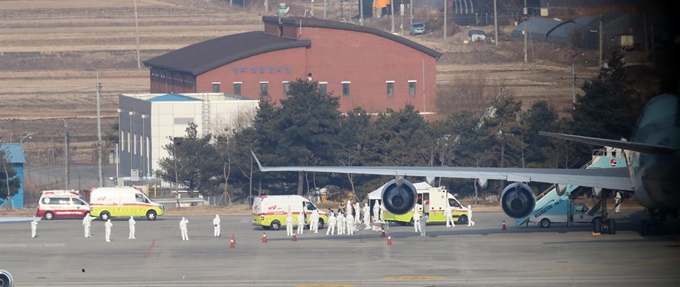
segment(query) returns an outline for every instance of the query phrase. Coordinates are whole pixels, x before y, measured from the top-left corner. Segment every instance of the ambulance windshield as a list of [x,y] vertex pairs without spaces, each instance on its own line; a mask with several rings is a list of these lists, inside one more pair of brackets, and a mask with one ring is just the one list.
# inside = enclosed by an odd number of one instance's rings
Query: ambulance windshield
[[462,207],[459,202],[456,199],[452,198],[447,199],[449,200],[449,204],[451,207],[458,208],[462,208]]

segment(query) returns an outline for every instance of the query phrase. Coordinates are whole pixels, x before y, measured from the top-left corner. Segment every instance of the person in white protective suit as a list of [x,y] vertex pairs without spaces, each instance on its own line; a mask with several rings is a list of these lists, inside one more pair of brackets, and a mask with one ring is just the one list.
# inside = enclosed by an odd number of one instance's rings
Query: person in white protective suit
[[622,199],[621,192],[617,191],[615,195],[615,214],[619,214],[620,212],[620,206]]
[[416,205],[415,208],[413,216],[413,224],[415,232],[421,232],[421,223],[420,225],[421,218],[418,205]]
[[455,227],[455,224],[453,220],[452,213],[452,206],[447,203],[447,205],[445,209],[446,225],[447,228],[451,227]]
[[37,236],[37,228],[38,224],[37,220],[34,219],[31,223],[31,236],[32,238],[36,238]]
[[314,233],[318,233],[319,223],[320,215],[317,208],[312,212],[310,226],[311,226]]
[[105,241],[107,242],[111,242],[110,238],[111,234],[111,229],[113,224],[112,224],[110,219],[108,219],[105,224]]
[[133,217],[132,215],[129,220],[129,239],[136,239],[135,234],[135,226],[136,222]]
[[298,214],[297,219],[298,224],[297,229],[297,234],[303,234],[303,232],[305,224],[305,213],[304,209]]
[[380,209],[380,204],[378,200],[377,199],[374,203],[373,210],[373,222],[377,222],[376,223],[380,221],[379,219]]
[[468,205],[467,218],[468,216],[468,226],[474,226],[475,222],[472,219],[472,210],[471,205]]
[[94,218],[88,215],[90,214],[86,214],[84,218],[82,223],[84,227],[84,237],[87,238],[91,238],[91,223],[93,219]]
[[371,229],[370,218],[370,209],[369,204],[370,203],[366,202],[363,208],[363,220],[365,225],[365,229]]
[[213,218],[214,234],[215,237],[219,237],[220,236],[221,226],[220,228],[221,221],[219,215],[216,215],[214,219]]
[[335,217],[333,212],[329,212],[328,221],[328,225],[326,235],[333,235],[334,231],[335,233],[336,221],[336,217]]
[[352,207],[351,200],[348,200],[346,205],[345,216],[347,216],[347,215],[352,213],[353,205]]
[[385,208],[383,205],[380,205],[379,208],[379,221],[382,223],[386,222],[384,220],[384,213],[386,209]]
[[189,240],[188,233],[188,226],[187,226],[189,221],[184,217],[182,217],[181,222],[180,220],[179,226],[181,233],[182,239],[183,241],[187,241]]
[[427,221],[429,218],[429,214],[426,213],[420,220],[420,236],[424,237],[425,235],[426,237],[426,225]]
[[286,226],[287,236],[293,236],[293,232],[294,220],[290,211],[289,210],[286,220]]
[[355,225],[356,228],[356,225],[360,225],[361,223],[361,214],[360,203],[358,202],[357,201],[354,205],[354,209]]
[[348,213],[345,220],[346,222],[346,234],[348,235],[352,235],[354,234],[355,224],[354,218],[352,214],[353,213]]
[[339,211],[336,220],[337,233],[338,235],[342,235],[344,234],[345,224],[345,217],[343,213]]

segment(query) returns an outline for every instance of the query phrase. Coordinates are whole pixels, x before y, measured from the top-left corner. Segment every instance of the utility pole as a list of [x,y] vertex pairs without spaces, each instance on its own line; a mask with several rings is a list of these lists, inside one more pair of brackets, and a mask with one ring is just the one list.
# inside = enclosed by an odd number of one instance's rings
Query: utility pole
[[575,93],[575,84],[576,80],[575,73],[574,62],[572,62],[572,104],[573,102],[572,109],[576,110],[575,109],[576,100]]
[[97,69],[96,88],[96,97],[97,97],[96,101],[97,105],[97,126],[98,134],[97,147],[98,167],[98,171],[99,187],[103,187],[103,183],[102,160],[102,142],[101,125],[100,102],[100,98],[101,84],[99,81],[99,74]]
[[394,33],[395,28],[394,25],[395,25],[394,18],[394,0],[390,0],[391,18],[391,33]]
[[360,25],[363,26],[363,8],[364,10],[363,4],[363,0],[359,0],[359,2],[360,8],[359,6],[360,12]]
[[495,38],[495,46],[498,46],[498,33],[497,14],[497,0],[494,0],[494,20]]
[[65,188],[66,190],[70,190],[70,168],[69,137],[69,133],[66,120],[64,120],[65,138],[65,180],[64,178],[65,184]]
[[327,0],[324,0],[324,13],[323,15],[325,16],[323,16],[325,20],[327,17],[327,9],[328,5],[327,4]]
[[602,32],[603,26],[603,21],[602,16],[600,17],[598,33],[599,35],[599,51],[598,68],[602,68],[603,48],[603,30]]
[[528,38],[527,29],[528,15],[527,17],[528,11],[527,2],[528,1],[524,0],[524,6],[523,10],[524,20],[524,29],[523,27],[524,35],[524,62],[528,64]]
[[409,25],[412,25],[413,23],[413,0],[409,0],[410,19]]
[[[137,0],[134,0],[135,19],[136,33],[136,41],[137,53],[137,57],[138,69],[141,69],[140,47],[139,40],[139,34],[138,21],[137,4]],[[100,187],[101,185],[101,178],[100,180]]]
[[447,0],[444,0],[444,22],[443,26],[444,32],[444,38],[446,41],[447,35],[447,15],[448,17],[447,8]]

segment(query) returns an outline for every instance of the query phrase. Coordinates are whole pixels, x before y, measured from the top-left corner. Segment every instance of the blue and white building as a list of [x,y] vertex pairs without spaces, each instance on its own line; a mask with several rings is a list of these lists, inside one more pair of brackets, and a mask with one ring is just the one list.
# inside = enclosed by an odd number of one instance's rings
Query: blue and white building
[[[18,193],[13,196],[11,202],[13,208],[24,208],[24,164],[26,163],[26,159],[23,148],[20,143],[4,143],[0,145],[0,150],[4,151],[6,157],[16,173],[16,177],[19,177],[20,185]],[[0,198],[0,207],[6,206],[11,203],[4,198]],[[0,175],[4,177],[4,174]]]

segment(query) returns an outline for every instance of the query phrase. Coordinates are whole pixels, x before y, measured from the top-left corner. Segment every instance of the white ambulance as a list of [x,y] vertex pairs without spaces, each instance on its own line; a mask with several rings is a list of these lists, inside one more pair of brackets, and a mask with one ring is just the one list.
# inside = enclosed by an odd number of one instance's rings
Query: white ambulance
[[43,217],[47,220],[51,220],[56,217],[71,218],[82,218],[90,212],[90,205],[81,199],[79,191],[74,190],[49,190],[43,191],[38,203],[38,207],[36,215],[38,217]]
[[[286,225],[286,220],[289,210],[292,214],[294,225],[297,225],[297,217],[299,213],[304,211],[306,214],[305,225],[309,225],[309,221],[312,211],[318,208],[309,200],[305,197],[297,195],[275,195],[271,196],[260,196],[254,198],[252,208],[253,216],[252,223],[257,226],[261,226],[266,230],[277,230]],[[328,219],[326,212],[319,210],[319,229],[323,228]]]

